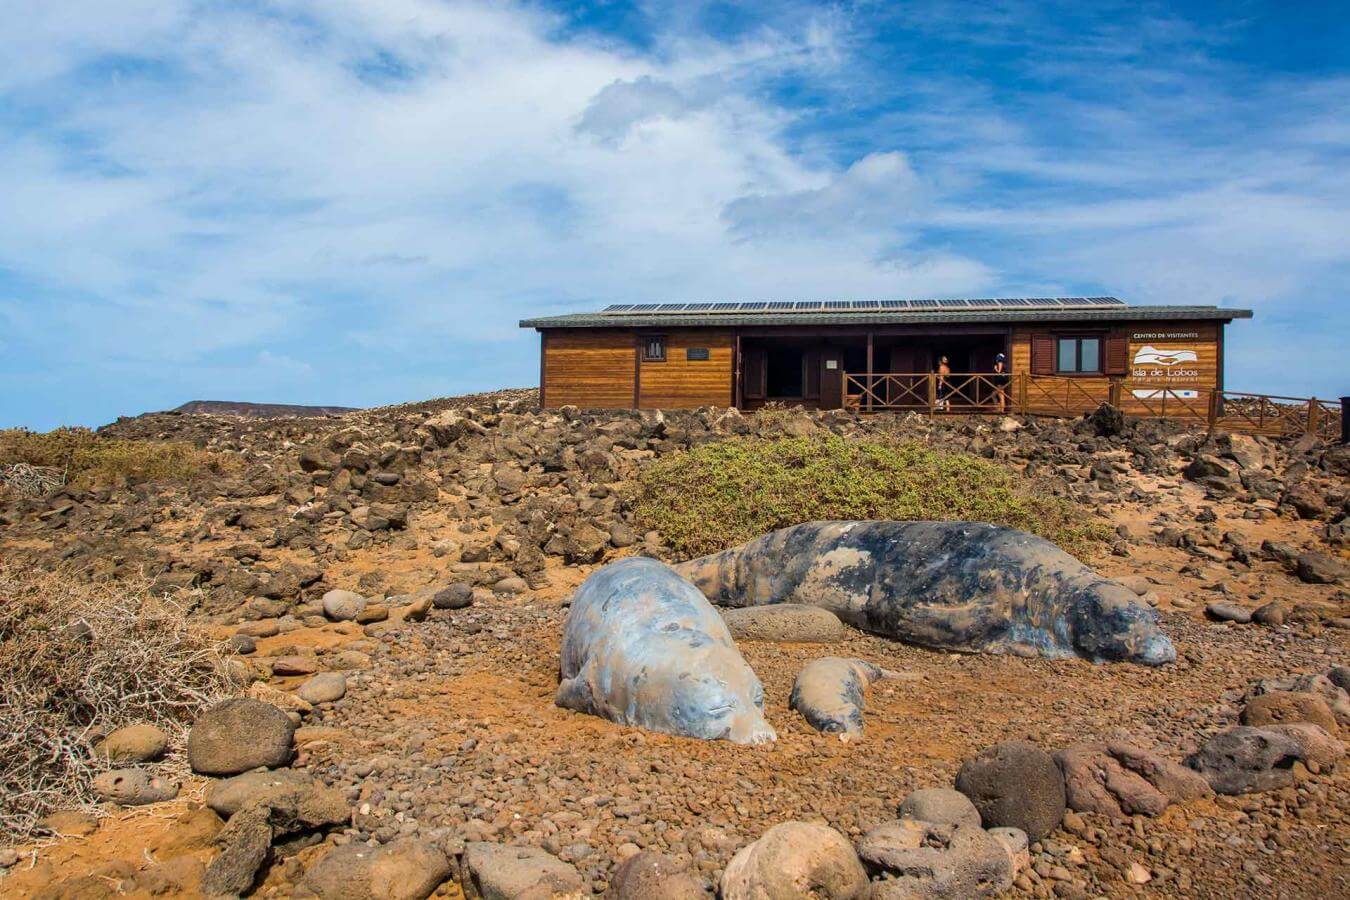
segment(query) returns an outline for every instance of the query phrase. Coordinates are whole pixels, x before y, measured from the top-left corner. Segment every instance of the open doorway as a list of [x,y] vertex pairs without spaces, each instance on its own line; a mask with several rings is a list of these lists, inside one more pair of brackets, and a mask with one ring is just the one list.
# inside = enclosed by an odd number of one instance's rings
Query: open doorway
[[787,346],[772,346],[767,349],[766,358],[766,394],[768,399],[801,399],[804,395],[804,354],[802,348]]

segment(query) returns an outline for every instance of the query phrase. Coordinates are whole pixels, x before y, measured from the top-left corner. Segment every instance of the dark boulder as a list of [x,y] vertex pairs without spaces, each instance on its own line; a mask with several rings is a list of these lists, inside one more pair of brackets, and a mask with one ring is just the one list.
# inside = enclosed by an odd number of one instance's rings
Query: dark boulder
[[1292,767],[1295,762],[1303,758],[1304,752],[1300,744],[1289,736],[1261,728],[1238,726],[1211,737],[1198,751],[1187,758],[1186,764],[1200,773],[1217,793],[1233,795],[1283,788],[1293,783]]
[[978,810],[985,828],[1013,827],[1023,830],[1031,841],[1038,840],[1059,825],[1066,808],[1065,784],[1060,769],[1050,754],[1030,743],[1019,741],[1006,741],[987,748],[963,764],[956,778],[955,788],[969,798]]

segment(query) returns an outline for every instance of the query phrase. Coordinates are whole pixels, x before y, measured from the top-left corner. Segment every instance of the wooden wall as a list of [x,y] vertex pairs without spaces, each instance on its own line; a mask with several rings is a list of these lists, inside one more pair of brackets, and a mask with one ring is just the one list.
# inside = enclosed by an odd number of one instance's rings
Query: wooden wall
[[[1153,387],[1196,392],[1196,402],[1208,402],[1208,392],[1220,386],[1220,326],[1210,322],[1146,322],[1114,324],[1098,330],[1087,326],[1058,325],[1041,327],[1018,326],[1013,329],[1010,359],[1012,372],[1032,373],[1032,345],[1034,336],[1089,335],[1099,331],[1104,336],[1124,340],[1127,350],[1125,371],[1114,378],[1128,380],[1132,389],[1145,390]],[[1065,389],[1060,378],[1046,379],[1043,383],[1047,391],[1058,385],[1057,398],[1068,401],[1073,408],[1089,411],[1098,402],[1106,399],[1111,376],[1071,376],[1075,386],[1084,390]],[[1127,392],[1121,399],[1125,412],[1145,412],[1144,401]],[[1175,355],[1195,353],[1195,361],[1178,360]],[[1033,387],[1028,393],[1028,400],[1034,405],[1039,394]],[[1149,357],[1161,358],[1162,362],[1148,362]],[[1155,355],[1147,353],[1147,347],[1159,352]]]
[[[641,408],[692,408],[705,405],[730,406],[733,402],[734,338],[730,331],[695,330],[666,332],[666,361],[639,361],[641,334],[632,330],[610,330],[570,329],[546,332],[542,340],[542,401],[549,409],[571,404],[584,408],[633,408],[635,404]],[[688,359],[689,349],[707,349],[708,360]]]
[[545,332],[542,343],[543,362],[542,369],[543,403],[550,409],[572,404],[584,408],[631,408],[634,402],[637,346],[632,331],[576,329]]
[[[693,408],[703,406],[729,406],[733,404],[733,373],[734,337],[730,331],[699,330],[695,331],[671,331],[666,334],[666,358],[664,362],[642,361],[639,386],[641,408]],[[688,360],[688,350],[692,348],[707,349],[709,358],[705,360]]]

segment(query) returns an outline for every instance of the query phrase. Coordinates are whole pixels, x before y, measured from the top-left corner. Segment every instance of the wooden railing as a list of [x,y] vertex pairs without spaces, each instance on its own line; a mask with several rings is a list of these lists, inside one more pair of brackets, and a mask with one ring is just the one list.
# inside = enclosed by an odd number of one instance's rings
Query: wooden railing
[[1006,413],[1076,417],[1107,401],[1129,415],[1190,420],[1227,430],[1273,435],[1311,434],[1332,442],[1341,438],[1341,414],[1340,404],[1309,398],[1297,398],[1205,389],[1179,389],[1103,377],[1042,376],[1025,373],[954,373],[943,377],[930,373],[843,373],[841,406],[862,412],[913,411],[939,414],[993,414]]

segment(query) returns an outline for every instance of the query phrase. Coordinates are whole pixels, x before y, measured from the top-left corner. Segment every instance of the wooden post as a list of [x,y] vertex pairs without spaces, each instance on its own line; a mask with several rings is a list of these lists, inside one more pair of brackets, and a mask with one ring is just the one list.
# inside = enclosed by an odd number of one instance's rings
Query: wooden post
[[866,364],[867,404],[868,412],[872,411],[873,405],[873,397],[876,387],[874,376],[874,357],[873,332],[868,331],[866,335]]
[[937,398],[936,394],[937,378],[937,373],[928,373],[926,376],[926,390],[928,409],[930,417],[935,414]]
[[741,334],[737,331],[734,338],[733,358],[732,365],[733,369],[732,404],[738,410],[743,408],[742,375],[742,357]]
[[1315,397],[1309,399],[1306,426],[1306,433],[1310,435],[1315,435],[1317,431],[1317,423],[1320,406]]
[[1220,400],[1219,392],[1215,391],[1211,393],[1207,413],[1207,425],[1211,430],[1215,426],[1219,417],[1219,412],[1218,408]]
[[1028,414],[1028,381],[1029,375],[1025,371],[1017,374],[1019,379],[1018,388],[1020,413],[1024,416]]
[[1121,384],[1118,379],[1113,379],[1109,381],[1108,390],[1108,398],[1107,402],[1113,407],[1120,408],[1120,394]]

